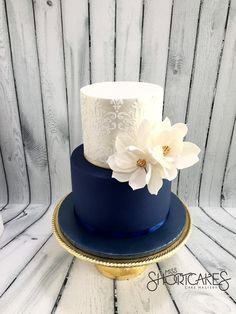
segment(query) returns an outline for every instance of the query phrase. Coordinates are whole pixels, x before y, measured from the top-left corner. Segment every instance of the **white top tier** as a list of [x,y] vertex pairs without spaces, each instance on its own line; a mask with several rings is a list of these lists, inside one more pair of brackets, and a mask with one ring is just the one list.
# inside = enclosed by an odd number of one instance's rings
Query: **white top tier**
[[84,153],[87,160],[98,166],[108,168],[106,161],[113,152],[116,136],[122,132],[130,134],[134,134],[144,118],[149,119],[156,119],[161,121],[162,117],[163,97],[163,88],[154,84],[138,82],[127,82],[103,82],[85,86],[80,90],[81,102],[81,109],[84,149]]

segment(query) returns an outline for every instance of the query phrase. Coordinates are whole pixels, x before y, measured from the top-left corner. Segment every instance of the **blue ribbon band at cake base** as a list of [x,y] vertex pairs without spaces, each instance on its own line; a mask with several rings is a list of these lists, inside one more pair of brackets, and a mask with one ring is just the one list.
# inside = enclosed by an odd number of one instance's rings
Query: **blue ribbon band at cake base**
[[142,236],[153,232],[160,228],[166,221],[168,217],[169,211],[168,212],[165,218],[158,223],[150,227],[143,230],[136,231],[132,232],[106,232],[99,230],[88,224],[82,221],[81,220],[78,216],[76,212],[77,211],[74,211],[77,221],[85,228],[90,231],[94,234],[100,236],[107,236],[117,238],[128,238]]

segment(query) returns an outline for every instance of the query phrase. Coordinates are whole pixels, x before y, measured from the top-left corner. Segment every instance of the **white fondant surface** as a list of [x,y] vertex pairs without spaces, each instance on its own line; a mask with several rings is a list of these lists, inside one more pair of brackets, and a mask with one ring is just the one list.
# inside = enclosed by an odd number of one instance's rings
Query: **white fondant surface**
[[81,89],[81,109],[84,149],[85,157],[91,162],[102,167],[108,167],[106,160],[114,152],[114,144],[117,134],[124,132],[133,135],[144,118],[149,119],[156,119],[161,121],[162,117],[163,97],[163,91],[162,87],[154,84],[138,82],[102,82],[86,86]]
[[163,88],[160,86],[155,84],[149,83],[130,81],[117,81],[115,82],[104,82],[96,83],[82,87],[81,89],[81,93],[89,97],[92,97],[104,99],[132,99],[142,97],[148,97],[151,95],[159,96],[161,101],[163,98]]

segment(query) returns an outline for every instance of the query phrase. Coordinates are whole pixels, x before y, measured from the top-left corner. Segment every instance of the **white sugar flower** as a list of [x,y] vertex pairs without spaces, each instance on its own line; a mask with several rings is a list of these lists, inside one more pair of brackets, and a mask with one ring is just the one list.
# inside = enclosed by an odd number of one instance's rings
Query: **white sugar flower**
[[184,142],[183,140],[186,135],[188,130],[186,124],[180,123],[176,123],[172,127],[170,121],[167,117],[162,123],[156,124],[156,127],[152,129],[150,133],[150,137],[149,144],[152,150],[154,157],[161,166],[163,170],[164,174],[163,178],[165,178],[171,181],[177,176],[177,170],[186,168],[192,166],[199,161],[198,155],[200,151],[199,147],[193,143],[189,142]]
[[148,189],[151,194],[157,194],[162,186],[162,179],[173,180],[177,175],[177,169],[182,169],[190,166],[194,164],[198,161],[198,155],[200,150],[195,144],[188,142],[183,142],[183,139],[187,132],[187,126],[182,123],[178,123],[172,126],[168,118],[163,121],[158,123],[153,121],[144,120],[140,126],[135,137],[132,137],[124,134],[117,137],[115,145],[116,152],[108,158],[108,163],[113,172],[112,177],[121,182],[129,181],[129,185],[135,190],[141,188],[147,185]]
[[121,182],[129,181],[129,185],[134,189],[132,190],[143,188],[146,184],[148,187],[148,189],[151,194],[157,194],[159,190],[162,186],[162,181],[161,168],[159,164],[153,159],[152,155],[140,148],[134,145],[130,145],[125,148],[125,141],[129,141],[131,139],[128,137],[118,137],[116,141],[116,146],[117,152],[108,158],[108,163],[110,167],[113,171],[112,177],[116,179]]
[[149,146],[150,137],[150,133],[157,123],[146,120],[143,121],[138,129],[135,137],[124,134],[117,136],[115,144],[116,152],[107,159],[108,164],[113,171],[112,177],[121,182],[125,182],[129,181],[129,184],[134,190],[142,188],[147,185],[148,189],[151,194],[157,194],[162,186],[163,182],[162,180],[163,172],[161,165],[156,160],[153,156],[152,151]]

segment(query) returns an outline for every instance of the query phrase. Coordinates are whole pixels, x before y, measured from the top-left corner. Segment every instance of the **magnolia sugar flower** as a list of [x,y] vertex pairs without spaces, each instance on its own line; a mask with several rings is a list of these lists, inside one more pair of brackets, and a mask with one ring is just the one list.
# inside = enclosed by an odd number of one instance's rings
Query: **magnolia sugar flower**
[[171,126],[170,120],[167,117],[164,121],[158,122],[143,120],[138,129],[136,135],[132,137],[124,134],[117,136],[115,144],[115,153],[108,158],[107,163],[113,171],[112,177],[121,182],[129,182],[129,184],[134,190],[142,188],[146,185],[151,194],[157,194],[161,187],[164,179],[172,180],[177,177],[178,170],[192,166],[199,160],[198,155],[200,151],[198,146],[190,142],[184,142],[183,140],[187,133],[187,126],[182,123],[178,123]]

